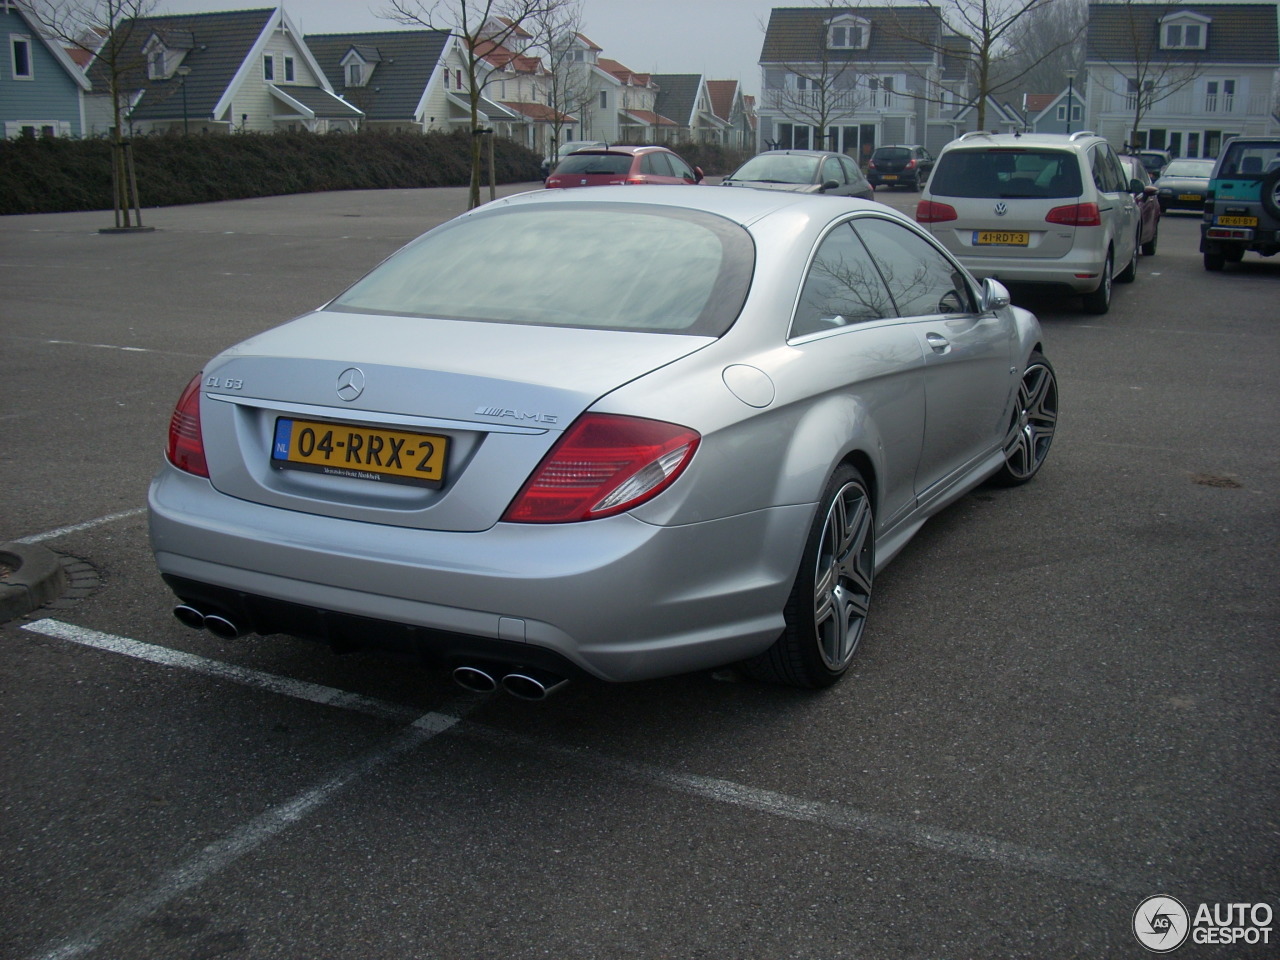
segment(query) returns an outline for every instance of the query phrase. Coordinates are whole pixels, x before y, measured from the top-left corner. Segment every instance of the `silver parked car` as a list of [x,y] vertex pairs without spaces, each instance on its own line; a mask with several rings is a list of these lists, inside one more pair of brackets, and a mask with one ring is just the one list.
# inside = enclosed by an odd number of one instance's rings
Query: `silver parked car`
[[150,528],[156,562],[179,599],[178,618],[226,637],[280,632],[348,646],[393,643],[446,663],[466,687],[539,698],[573,674],[624,682],[737,663],[755,677],[806,687],[829,686],[846,672],[863,633],[875,576],[930,516],[984,480],[1022,484],[1041,468],[1055,433],[1058,391],[1034,315],[1011,305],[999,282],[979,283],[920,228],[882,204],[791,193],[658,187],[533,192],[490,203],[419,237],[326,305],[219,354],[187,385],[172,416],[166,461],[150,488]]
[[788,149],[762,152],[749,159],[720,182],[722,186],[823,194],[831,196],[843,196],[872,199],[875,192],[855,161],[842,153],[810,150]]
[[943,147],[917,207],[916,218],[978,277],[992,277],[1007,283],[1038,284],[1081,295],[1085,311],[1099,315],[1110,311],[1113,281],[1130,282],[1136,279],[1142,226],[1137,197],[1143,195],[1143,184],[1129,179],[1106,140],[1086,130],[1069,135],[967,133]]

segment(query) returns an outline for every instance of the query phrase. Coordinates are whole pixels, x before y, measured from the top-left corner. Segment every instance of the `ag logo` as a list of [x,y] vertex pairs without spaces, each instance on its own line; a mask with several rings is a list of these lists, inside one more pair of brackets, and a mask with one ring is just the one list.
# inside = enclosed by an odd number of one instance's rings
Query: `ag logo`
[[1133,930],[1139,942],[1148,950],[1155,953],[1168,953],[1180,947],[1186,940],[1189,932],[1190,918],[1186,908],[1175,898],[1163,895],[1157,895],[1144,899],[1133,915]]

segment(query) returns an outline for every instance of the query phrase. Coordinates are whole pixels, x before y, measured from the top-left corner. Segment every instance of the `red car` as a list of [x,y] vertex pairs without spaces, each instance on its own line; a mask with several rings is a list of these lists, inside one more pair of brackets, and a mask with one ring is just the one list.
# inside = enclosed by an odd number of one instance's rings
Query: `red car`
[[702,182],[703,174],[701,168],[691,167],[680,157],[669,149],[659,146],[613,146],[606,149],[582,150],[564,157],[544,182],[547,188],[563,188],[620,184],[696,184]]
[[1134,192],[1140,213],[1140,235],[1139,240],[1142,255],[1150,256],[1155,254],[1158,241],[1159,221],[1162,213],[1157,196],[1158,192],[1151,179],[1140,157],[1127,155],[1119,156],[1125,174],[1132,180],[1137,180],[1142,186],[1141,193]]

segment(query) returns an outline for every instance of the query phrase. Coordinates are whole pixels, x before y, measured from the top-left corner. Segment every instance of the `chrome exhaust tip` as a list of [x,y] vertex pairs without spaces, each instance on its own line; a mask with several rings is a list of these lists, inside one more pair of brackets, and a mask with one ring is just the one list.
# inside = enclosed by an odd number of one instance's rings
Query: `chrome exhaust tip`
[[223,617],[215,615],[204,616],[203,624],[204,628],[217,637],[227,640],[233,640],[243,636],[244,632],[237,627],[234,623]]
[[566,678],[541,671],[522,670],[505,675],[501,682],[505,691],[518,698],[531,701],[543,700],[570,682]]
[[468,691],[479,694],[486,694],[494,692],[498,685],[497,680],[489,673],[476,667],[468,666],[461,666],[454,669],[452,675],[454,682]]
[[198,630],[203,628],[205,624],[205,617],[203,613],[194,607],[184,604],[179,604],[173,608],[173,614],[177,620],[187,627]]

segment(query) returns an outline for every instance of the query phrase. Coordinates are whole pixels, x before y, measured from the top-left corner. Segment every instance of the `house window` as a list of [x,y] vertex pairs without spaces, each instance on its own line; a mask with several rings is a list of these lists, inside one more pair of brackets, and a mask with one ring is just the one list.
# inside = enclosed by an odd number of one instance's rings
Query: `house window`
[[788,76],[792,88],[798,91],[813,91],[819,89],[819,83],[817,79],[799,74],[789,74]]
[[870,25],[866,20],[843,17],[829,24],[828,33],[828,47],[832,49],[866,49],[868,45]]
[[462,78],[461,69],[454,70],[455,76],[455,88],[461,91],[462,87]]
[[607,108],[607,91],[601,89],[599,96],[599,105],[601,109]]
[[[1127,78],[1126,109],[1137,109],[1138,103],[1139,81],[1135,78]],[[1154,81],[1144,81],[1141,86],[1143,101],[1146,106],[1151,104],[1155,86]]]
[[1164,49],[1204,49],[1204,27],[1199,24],[1166,24],[1164,34]]
[[[347,86],[352,87],[357,87],[363,85],[362,65],[356,62],[348,63],[347,70]],[[448,87],[448,73],[446,70],[445,77],[445,86]]]
[[284,70],[285,74],[284,78],[286,82],[293,82],[295,79],[295,73],[294,58],[289,56],[285,56],[284,61]]
[[264,54],[263,59],[263,76],[265,81],[275,81],[274,56],[270,54]]
[[[1064,121],[1067,119],[1067,106],[1065,104],[1057,106],[1057,120]],[[1078,105],[1072,105],[1071,114],[1071,118],[1072,122],[1081,120],[1081,107]]]
[[13,79],[33,79],[33,71],[31,51],[31,42],[29,38],[22,36],[11,36],[12,73]]

